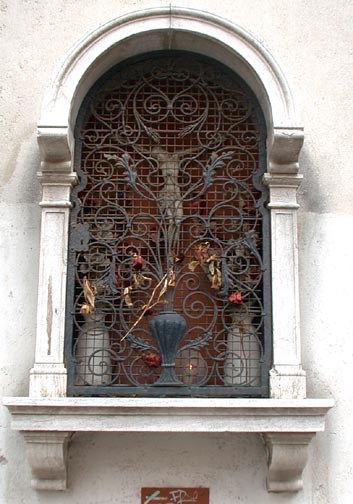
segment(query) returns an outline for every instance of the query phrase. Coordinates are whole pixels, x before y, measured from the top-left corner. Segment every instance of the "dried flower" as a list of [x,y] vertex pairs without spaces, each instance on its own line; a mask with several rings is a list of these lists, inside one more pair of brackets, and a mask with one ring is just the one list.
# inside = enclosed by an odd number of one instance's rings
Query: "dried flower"
[[168,279],[168,286],[171,287],[175,287],[175,283],[176,279],[175,278],[175,274],[173,269],[172,268],[169,272]]
[[175,264],[179,264],[183,262],[185,258],[185,255],[182,253],[178,253],[180,254],[175,254],[174,257],[174,262]]
[[189,270],[192,272],[194,272],[197,267],[198,265],[199,267],[200,262],[198,261],[190,261],[188,265]]
[[237,305],[241,305],[243,302],[243,298],[241,293],[239,292],[235,292],[237,293],[233,293],[228,297],[228,301],[233,304]]
[[150,281],[150,279],[139,272],[138,273],[134,272],[132,274],[132,282],[131,286],[133,289],[137,289],[143,286],[143,285],[146,281]]
[[96,288],[89,282],[86,276],[84,276],[83,281],[83,293],[85,301],[85,303],[81,306],[80,311],[80,313],[85,314],[89,314],[94,312],[95,310],[95,299],[97,292]]
[[123,294],[124,300],[126,304],[128,307],[132,307],[133,305],[132,299],[131,298],[132,288],[133,287],[129,286],[124,289]]
[[[121,341],[123,341],[132,331],[139,323],[142,319],[147,311],[151,309],[155,306],[159,304],[163,304],[166,302],[162,299],[167,291],[168,287],[168,274],[165,274],[162,278],[157,284],[154,288],[150,297],[147,303],[141,308],[141,313],[137,319],[127,332],[122,338]],[[133,305],[131,297],[132,290],[131,286],[124,288],[124,299],[127,305],[131,307]],[[159,291],[156,301],[155,296],[159,289]]]
[[194,260],[189,262],[188,267],[190,271],[194,272],[197,267],[200,266],[204,272],[211,284],[211,288],[216,290],[220,290],[222,283],[222,274],[220,268],[220,261],[216,254],[212,253],[210,249],[210,242],[204,242],[194,247]]
[[80,309],[80,313],[83,314],[87,315],[91,313],[92,313],[92,311],[91,307],[87,304],[83,304]]
[[208,250],[210,246],[209,242],[204,242],[194,247],[194,259],[199,262],[205,262],[208,258],[209,257]]
[[216,290],[219,291],[221,287],[222,283],[222,276],[221,272],[218,267],[216,269],[215,267],[215,272],[214,274],[209,276],[209,280],[211,281],[211,288]]

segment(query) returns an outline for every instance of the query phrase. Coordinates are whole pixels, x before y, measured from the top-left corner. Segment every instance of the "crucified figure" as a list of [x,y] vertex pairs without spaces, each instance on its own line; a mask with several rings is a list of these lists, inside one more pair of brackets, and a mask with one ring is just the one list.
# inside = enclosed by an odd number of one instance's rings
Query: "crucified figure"
[[179,169],[181,159],[187,155],[199,151],[199,148],[192,148],[172,153],[168,152],[159,146],[154,146],[151,151],[151,156],[157,160],[164,180],[164,185],[157,195],[162,213],[165,217],[168,224],[168,243],[172,251],[178,243],[179,237],[179,228],[183,215],[183,209],[182,196],[178,182]]

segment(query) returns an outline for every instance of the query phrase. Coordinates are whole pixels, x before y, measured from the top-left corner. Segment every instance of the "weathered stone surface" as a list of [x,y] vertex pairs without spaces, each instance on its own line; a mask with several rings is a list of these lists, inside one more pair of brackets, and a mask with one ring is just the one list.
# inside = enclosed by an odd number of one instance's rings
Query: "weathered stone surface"
[[33,472],[32,486],[39,490],[62,490],[66,488],[66,445],[72,432],[141,433],[183,433],[234,434],[255,433],[263,435],[269,454],[268,490],[276,492],[293,492],[302,489],[302,475],[307,459],[307,447],[315,433],[324,431],[324,417],[333,404],[332,400],[219,399],[147,399],[141,398],[113,399],[95,398],[91,399],[77,398],[36,399],[26,398],[5,398],[5,404],[13,415],[12,428],[23,433],[27,443],[28,459]]

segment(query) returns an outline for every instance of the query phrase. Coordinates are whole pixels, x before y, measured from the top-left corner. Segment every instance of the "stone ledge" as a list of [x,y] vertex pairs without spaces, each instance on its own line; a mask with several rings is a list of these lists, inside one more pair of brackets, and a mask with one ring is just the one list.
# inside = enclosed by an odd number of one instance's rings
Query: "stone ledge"
[[[329,399],[284,400],[278,399],[219,399],[197,398],[193,399],[179,398],[42,398],[9,398],[2,400],[12,414],[12,428],[16,430],[42,430],[59,431],[68,429],[72,431],[175,432],[280,432],[316,432],[324,430],[324,415],[333,405],[333,401]],[[164,423],[158,423],[159,418]]]
[[325,415],[333,405],[333,399],[282,400],[278,399],[207,399],[163,398],[153,399],[147,398],[13,398],[9,397],[2,400],[12,415],[12,428],[23,433],[27,443],[28,460],[31,465],[33,475],[32,486],[37,489],[54,490],[62,490],[66,488],[66,448],[71,436],[75,432],[144,432],[163,433],[168,432],[193,433],[257,433],[262,435],[267,449],[268,459],[268,471],[267,486],[269,491],[280,492],[293,492],[303,488],[302,473],[307,461],[307,447],[316,433],[324,430]]

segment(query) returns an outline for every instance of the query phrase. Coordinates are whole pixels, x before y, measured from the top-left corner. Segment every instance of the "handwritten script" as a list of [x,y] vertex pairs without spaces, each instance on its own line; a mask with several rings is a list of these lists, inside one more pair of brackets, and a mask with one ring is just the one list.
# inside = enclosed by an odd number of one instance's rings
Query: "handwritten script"
[[197,504],[209,504],[209,488],[143,488],[141,491],[141,504],[186,504],[190,503]]

